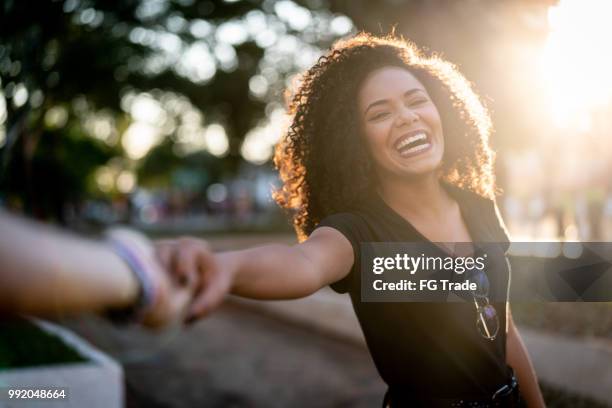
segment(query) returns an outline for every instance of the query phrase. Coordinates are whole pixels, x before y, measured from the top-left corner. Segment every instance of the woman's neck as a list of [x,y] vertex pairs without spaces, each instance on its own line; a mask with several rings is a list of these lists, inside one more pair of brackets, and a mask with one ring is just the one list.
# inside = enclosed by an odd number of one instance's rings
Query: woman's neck
[[379,193],[382,199],[393,209],[401,215],[412,217],[438,217],[448,211],[449,207],[453,202],[444,188],[436,174],[432,174],[419,179],[407,180],[388,180],[382,181],[379,185]]

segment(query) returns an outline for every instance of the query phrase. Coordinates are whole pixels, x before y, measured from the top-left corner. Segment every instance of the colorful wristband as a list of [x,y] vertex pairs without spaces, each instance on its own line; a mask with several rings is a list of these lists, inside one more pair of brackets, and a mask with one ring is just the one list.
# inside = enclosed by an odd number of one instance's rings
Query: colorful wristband
[[153,270],[160,267],[155,264],[152,253],[146,245],[146,239],[139,234],[133,231],[125,229],[112,229],[106,232],[106,240],[113,250],[127,265],[134,274],[140,285],[140,294],[139,299],[134,306],[126,310],[112,312],[111,316],[114,320],[123,321],[129,320],[134,321],[140,321],[149,310],[157,303],[159,296],[159,286]]

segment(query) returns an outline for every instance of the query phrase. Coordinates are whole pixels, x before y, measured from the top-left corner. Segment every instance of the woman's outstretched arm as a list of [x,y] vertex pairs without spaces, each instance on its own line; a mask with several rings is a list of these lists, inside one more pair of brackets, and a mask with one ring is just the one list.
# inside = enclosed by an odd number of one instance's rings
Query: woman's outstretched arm
[[183,280],[197,280],[198,291],[191,306],[189,319],[193,320],[204,316],[220,304],[226,294],[230,292],[237,295],[257,299],[291,299],[303,297],[313,293],[319,289],[342,278],[348,274],[353,264],[353,250],[351,244],[341,233],[330,227],[321,227],[313,232],[306,241],[295,245],[274,244],[242,250],[213,254],[205,241],[189,238],[158,242],[157,249],[158,255],[167,268],[171,270]]

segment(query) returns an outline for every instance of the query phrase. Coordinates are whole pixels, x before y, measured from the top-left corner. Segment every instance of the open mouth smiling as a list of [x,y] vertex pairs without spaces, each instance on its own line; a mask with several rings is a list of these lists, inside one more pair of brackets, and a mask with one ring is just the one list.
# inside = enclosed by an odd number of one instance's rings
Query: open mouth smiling
[[395,150],[403,157],[412,156],[422,152],[431,147],[431,139],[428,133],[422,130],[418,130],[406,134],[399,138],[394,144]]

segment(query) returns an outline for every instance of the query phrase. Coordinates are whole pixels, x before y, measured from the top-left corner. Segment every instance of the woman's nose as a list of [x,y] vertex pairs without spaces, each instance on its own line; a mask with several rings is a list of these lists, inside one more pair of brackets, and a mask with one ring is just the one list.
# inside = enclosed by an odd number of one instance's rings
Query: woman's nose
[[419,116],[418,115],[415,111],[404,106],[400,107],[397,118],[396,123],[398,127],[403,125],[406,124],[411,124],[419,120]]

